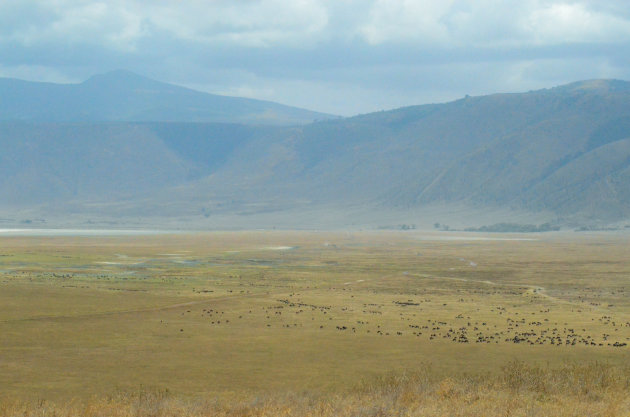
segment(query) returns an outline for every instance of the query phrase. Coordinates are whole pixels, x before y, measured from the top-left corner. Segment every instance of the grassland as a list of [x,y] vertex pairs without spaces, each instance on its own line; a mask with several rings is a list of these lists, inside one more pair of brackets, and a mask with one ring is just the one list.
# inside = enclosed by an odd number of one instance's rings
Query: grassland
[[[390,232],[367,233],[237,232],[133,237],[2,237],[0,245],[0,415],[33,414],[86,415],[86,404],[115,407],[121,415],[197,415],[249,415],[282,415],[362,415],[352,405],[370,403],[363,415],[398,414],[423,404],[426,415],[457,415],[438,404],[432,414],[426,404],[484,401],[488,404],[533,412],[537,403],[548,404],[547,415],[590,409],[590,415],[620,415],[628,410],[630,320],[628,236],[618,235],[535,234],[533,240],[485,240],[487,236],[466,234],[463,240],[450,233]],[[137,403],[142,395],[152,398],[145,414]],[[467,414],[493,414],[480,406]],[[164,414],[149,412],[158,405]]]

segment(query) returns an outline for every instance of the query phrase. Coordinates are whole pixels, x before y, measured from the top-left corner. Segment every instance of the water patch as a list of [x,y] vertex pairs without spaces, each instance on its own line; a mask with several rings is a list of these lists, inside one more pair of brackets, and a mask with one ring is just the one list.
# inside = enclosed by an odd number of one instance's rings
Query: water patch
[[118,262],[98,261],[93,263],[96,263],[94,264],[108,265],[125,266],[129,266],[138,265],[143,263],[145,262],[125,262],[127,263],[119,262]]
[[268,246],[261,249],[270,250],[275,250],[282,251],[295,249],[297,247],[291,246]]
[[173,233],[168,231],[152,230],[101,229],[0,229],[0,236],[9,236],[13,237],[18,236],[38,236],[42,237],[57,236],[131,236],[154,235]]
[[455,241],[537,241],[540,239],[534,238],[505,237],[491,237],[469,236],[422,236],[417,238],[420,240],[432,240]]
[[187,265],[192,266],[200,264],[200,261],[196,260],[173,260],[173,262],[179,264],[183,265]]

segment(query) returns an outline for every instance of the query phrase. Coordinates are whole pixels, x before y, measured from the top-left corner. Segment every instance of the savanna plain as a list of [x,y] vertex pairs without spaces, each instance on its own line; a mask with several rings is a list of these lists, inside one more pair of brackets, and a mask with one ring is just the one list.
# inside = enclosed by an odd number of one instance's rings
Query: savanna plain
[[625,234],[559,233],[513,235],[442,232],[296,232],[258,231],[124,236],[0,237],[0,416],[550,416],[630,416],[630,236]]

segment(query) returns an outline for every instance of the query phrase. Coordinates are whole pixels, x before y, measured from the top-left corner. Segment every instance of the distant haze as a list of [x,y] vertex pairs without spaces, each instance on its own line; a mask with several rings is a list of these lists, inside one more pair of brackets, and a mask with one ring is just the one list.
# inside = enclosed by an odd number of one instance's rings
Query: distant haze
[[630,82],[618,80],[589,80],[532,92],[469,97],[443,104],[413,106],[348,118],[337,118],[272,103],[203,94],[124,72],[114,72],[71,86],[0,79],[3,101],[0,108],[0,223],[48,225],[61,220],[72,226],[99,227],[169,222],[179,226],[224,228],[281,226],[304,228],[361,226],[372,227],[442,223],[466,227],[502,222],[550,222],[561,226],[603,225],[626,221],[630,215]]

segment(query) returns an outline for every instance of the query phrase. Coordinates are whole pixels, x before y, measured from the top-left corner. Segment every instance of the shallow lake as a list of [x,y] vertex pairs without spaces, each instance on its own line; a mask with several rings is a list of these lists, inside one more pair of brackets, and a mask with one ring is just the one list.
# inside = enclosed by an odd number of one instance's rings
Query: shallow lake
[[5,236],[132,236],[151,235],[177,233],[173,231],[160,230],[124,229],[44,229],[32,228],[34,229],[22,228],[15,228],[11,229],[0,229],[0,237]]

